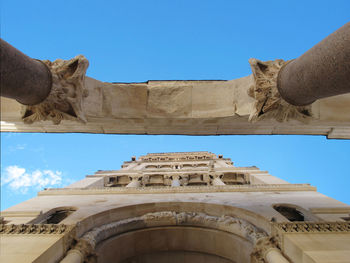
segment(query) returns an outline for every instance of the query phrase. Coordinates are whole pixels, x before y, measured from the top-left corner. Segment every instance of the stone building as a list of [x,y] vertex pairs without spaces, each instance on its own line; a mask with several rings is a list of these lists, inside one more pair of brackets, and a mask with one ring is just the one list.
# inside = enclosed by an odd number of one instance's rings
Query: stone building
[[255,167],[235,167],[230,159],[208,152],[150,153],[124,162],[120,170],[99,171],[67,187],[59,189],[49,189],[39,192],[37,197],[3,211],[0,228],[1,246],[0,262],[60,262],[64,263],[101,262],[212,262],[225,263],[266,262],[271,263],[296,262],[350,262],[350,206],[328,197],[317,192],[315,187],[305,184],[291,184]]

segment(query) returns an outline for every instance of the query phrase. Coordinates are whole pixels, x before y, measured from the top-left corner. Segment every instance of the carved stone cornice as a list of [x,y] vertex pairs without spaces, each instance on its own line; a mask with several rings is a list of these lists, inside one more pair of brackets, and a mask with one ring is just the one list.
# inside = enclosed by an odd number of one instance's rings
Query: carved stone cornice
[[255,99],[255,112],[250,115],[249,120],[254,122],[262,119],[263,118],[273,118],[280,122],[287,121],[291,119],[295,119],[304,122],[310,121],[312,114],[310,105],[306,106],[295,106],[285,101],[281,96],[277,88],[277,80],[278,74],[282,67],[289,62],[279,59],[272,61],[262,61],[255,59],[250,59],[249,62],[251,66],[255,82],[255,85],[250,88],[249,95]]
[[169,186],[155,187],[150,186],[146,187],[131,188],[121,187],[87,188],[89,189],[79,188],[67,188],[47,189],[38,193],[38,195],[64,195],[68,194],[73,195],[86,195],[93,194],[91,195],[102,194],[152,194],[175,193],[200,193],[223,192],[253,192],[296,191],[316,191],[316,187],[311,186],[308,184],[275,184],[271,185],[263,184],[257,185],[234,185],[212,186],[185,186],[173,187]]
[[350,233],[350,222],[286,222],[282,223],[273,223],[272,228],[272,234],[275,238],[281,248],[284,247],[284,241],[283,234],[307,234],[320,233],[324,234],[345,233]]
[[74,226],[73,225],[57,224],[58,225],[50,224],[0,224],[0,234],[58,234],[60,235],[65,234],[73,230]]
[[288,222],[286,223],[274,223],[274,226],[277,231],[281,233],[325,233],[346,232],[350,232],[350,222]]
[[75,120],[83,122],[87,122],[82,107],[83,98],[88,95],[87,91],[84,87],[85,78],[85,74],[89,64],[87,59],[84,56],[80,55],[72,59],[68,60],[57,59],[53,62],[46,60],[42,61],[48,66],[52,74],[52,78],[53,82],[50,94],[44,101],[38,104],[23,106],[22,115],[22,120],[28,124],[38,121],[47,120],[51,120],[54,124],[58,124],[63,120]]

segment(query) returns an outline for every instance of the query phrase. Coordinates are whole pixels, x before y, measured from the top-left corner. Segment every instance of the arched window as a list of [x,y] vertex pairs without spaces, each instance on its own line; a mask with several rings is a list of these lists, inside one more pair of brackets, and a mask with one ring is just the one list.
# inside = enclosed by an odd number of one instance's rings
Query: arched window
[[305,217],[303,213],[296,208],[291,206],[281,205],[274,205],[273,208],[290,221],[294,222],[295,221],[305,221]]
[[49,215],[45,221],[45,224],[57,224],[64,220],[67,217],[74,211],[70,210],[62,209],[64,210],[56,210],[53,214]]
[[55,208],[51,210],[46,213],[39,216],[37,218],[30,222],[28,223],[37,224],[58,224],[66,218],[75,211],[77,210],[76,208],[72,207],[58,207],[60,208]]

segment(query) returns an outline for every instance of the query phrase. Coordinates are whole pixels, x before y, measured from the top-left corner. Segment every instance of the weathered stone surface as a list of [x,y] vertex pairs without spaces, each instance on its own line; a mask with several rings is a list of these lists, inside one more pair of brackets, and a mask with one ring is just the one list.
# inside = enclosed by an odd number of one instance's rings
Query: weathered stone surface
[[255,121],[266,117],[275,119],[280,122],[287,121],[291,119],[296,119],[302,122],[307,122],[311,119],[312,113],[310,105],[304,106],[295,106],[285,101],[282,97],[277,88],[277,80],[278,74],[283,66],[287,64],[290,61],[284,61],[280,59],[273,61],[260,61],[256,59],[251,59],[249,60],[253,73],[255,82],[254,85],[250,88],[249,93],[255,100],[255,112],[251,113],[249,119]]
[[52,77],[52,85],[51,90],[47,98],[39,104],[33,105],[23,106],[22,113],[22,118],[24,122],[30,124],[34,122],[45,120],[50,120],[55,124],[59,124],[64,119],[81,121],[82,122],[86,122],[85,113],[82,108],[83,98],[88,96],[88,93],[84,86],[85,84],[85,74],[89,64],[87,59],[81,55],[67,61],[60,59],[58,59],[53,62],[47,60],[43,61],[51,71]]
[[181,81],[164,81],[164,83],[161,81],[152,81],[148,83],[147,118],[162,118],[166,117],[183,118],[191,117],[192,113],[192,85],[189,85]]
[[[350,138],[350,94],[346,94],[319,100],[307,107],[307,115],[302,107],[298,107],[278,102],[266,92],[261,98],[259,83],[266,83],[266,79],[252,75],[247,77],[226,81],[151,81],[144,83],[107,83],[86,77],[81,87],[85,95],[79,98],[80,115],[86,122],[76,122],[79,118],[60,113],[52,115],[58,125],[51,122],[50,114],[42,118],[34,118],[32,124],[23,123],[22,114],[24,107],[14,100],[1,97],[1,131],[20,132],[76,132],[99,133],[140,134],[178,134],[201,135],[236,134],[300,134],[329,135],[329,138]],[[254,122],[248,120],[253,118]]]

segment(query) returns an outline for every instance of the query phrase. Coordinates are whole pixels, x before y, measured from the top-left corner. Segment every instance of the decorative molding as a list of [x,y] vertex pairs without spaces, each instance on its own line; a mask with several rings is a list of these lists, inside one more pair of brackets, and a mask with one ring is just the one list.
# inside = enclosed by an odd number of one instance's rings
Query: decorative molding
[[350,212],[350,207],[314,207],[309,209],[311,213],[316,214],[349,214]]
[[282,248],[284,247],[284,241],[283,234],[311,234],[315,233],[320,234],[320,233],[325,234],[346,233],[350,233],[350,222],[287,222],[283,223],[272,223],[272,234],[277,242],[279,247]]
[[304,122],[308,122],[311,118],[312,114],[310,105],[306,106],[294,106],[285,101],[281,96],[277,88],[277,76],[282,67],[289,62],[279,59],[272,61],[265,61],[265,62],[255,59],[249,59],[255,82],[254,86],[251,87],[248,94],[255,99],[255,107],[256,111],[251,114],[248,120],[254,122],[266,118],[273,118],[280,122],[286,121],[294,119]]
[[73,230],[74,226],[70,225],[60,224],[10,224],[0,224],[0,234],[65,234]]
[[146,187],[132,187],[128,188],[124,187],[115,187],[93,188],[57,188],[47,189],[38,193],[39,196],[50,195],[80,195],[113,194],[152,194],[175,193],[200,193],[223,192],[253,192],[296,191],[316,191],[316,187],[305,184],[259,184],[255,185],[234,185],[212,186],[185,186],[173,187],[169,186],[155,187],[150,186]]
[[77,242],[77,245],[72,249],[81,249],[80,253],[87,257],[92,256],[97,245],[109,238],[131,231],[140,229],[164,226],[195,226],[220,230],[234,234],[246,239],[254,245],[256,244],[262,239],[267,238],[267,233],[247,221],[242,219],[224,215],[220,217],[207,215],[203,213],[185,212],[162,211],[160,212],[148,213],[142,216],[125,219],[96,227],[83,235]]
[[272,249],[276,249],[280,251],[276,238],[272,237],[265,237],[260,239],[259,239],[256,244],[252,253],[251,254],[251,263],[266,263],[266,254]]
[[50,120],[55,124],[59,124],[63,120],[74,120],[86,123],[86,119],[82,107],[82,99],[88,95],[87,91],[84,87],[85,78],[85,74],[89,64],[87,59],[84,56],[80,55],[72,59],[68,60],[57,59],[53,62],[46,60],[42,61],[48,66],[52,74],[53,83],[50,94],[44,101],[36,105],[22,105],[22,119],[25,123],[30,124],[37,121]]
[[0,214],[3,217],[36,217],[42,214],[42,211],[1,211]]
[[97,256],[95,252],[95,247],[91,247],[93,246],[87,241],[83,239],[75,239],[72,243],[72,248],[68,251],[67,255],[70,253],[78,252],[83,259],[85,259],[84,262],[89,263],[96,263],[97,261]]
[[315,233],[331,233],[346,232],[350,232],[350,222],[288,222],[286,223],[274,223],[275,230],[280,233]]

